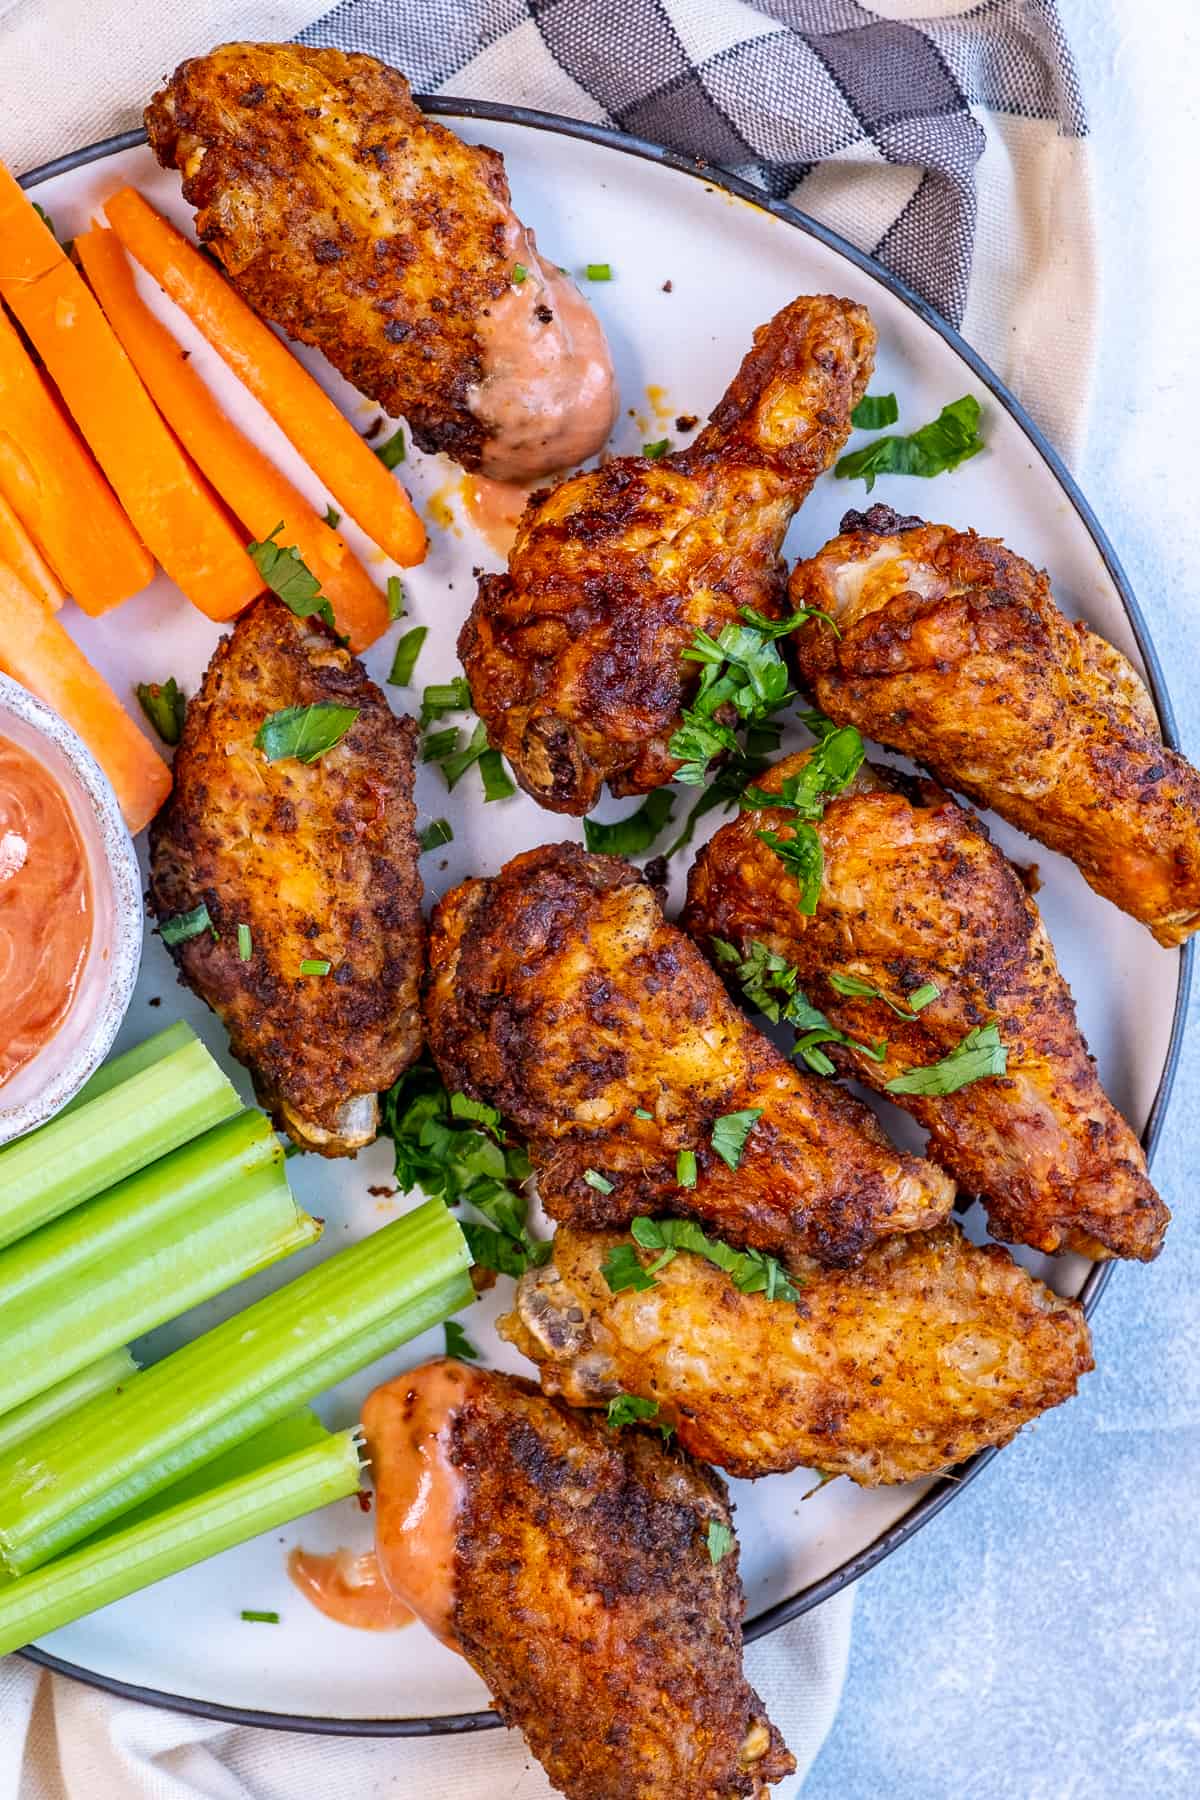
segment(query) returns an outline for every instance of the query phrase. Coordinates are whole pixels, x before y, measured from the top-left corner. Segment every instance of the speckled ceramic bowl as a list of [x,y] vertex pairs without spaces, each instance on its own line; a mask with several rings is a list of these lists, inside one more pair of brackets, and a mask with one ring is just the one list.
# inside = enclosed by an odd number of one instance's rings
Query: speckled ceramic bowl
[[0,1088],[0,1145],[44,1123],[67,1104],[108,1053],[132,996],[141,958],[144,916],[136,855],[111,785],[81,739],[54,711],[17,684],[0,675],[0,735],[34,752],[56,777],[69,798],[91,864],[95,911],[92,941],[75,1000],[61,1028],[34,1058]]

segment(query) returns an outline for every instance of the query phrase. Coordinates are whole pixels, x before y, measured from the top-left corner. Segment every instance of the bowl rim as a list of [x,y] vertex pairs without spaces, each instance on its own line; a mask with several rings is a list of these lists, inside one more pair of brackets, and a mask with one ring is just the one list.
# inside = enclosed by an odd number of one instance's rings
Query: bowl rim
[[[0,737],[7,718],[17,720],[57,750],[70,767],[76,791],[69,797],[93,810],[112,892],[113,924],[104,991],[93,1028],[35,1096],[20,1104],[5,1106],[0,1086],[0,1146],[28,1134],[54,1117],[75,1095],[108,1054],[131,1001],[139,969],[143,939],[143,911],[139,865],[114,789],[87,745],[71,725],[50,706],[19,683],[0,673]],[[54,1044],[51,1038],[39,1057]]]

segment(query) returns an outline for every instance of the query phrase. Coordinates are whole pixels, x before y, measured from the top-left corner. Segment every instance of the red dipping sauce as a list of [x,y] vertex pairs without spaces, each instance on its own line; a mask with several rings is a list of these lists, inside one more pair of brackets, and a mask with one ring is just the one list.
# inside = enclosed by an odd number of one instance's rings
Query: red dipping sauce
[[61,1028],[73,1003],[91,944],[94,914],[91,878],[86,852],[67,796],[57,780],[33,753],[0,735],[0,1087],[33,1058]]

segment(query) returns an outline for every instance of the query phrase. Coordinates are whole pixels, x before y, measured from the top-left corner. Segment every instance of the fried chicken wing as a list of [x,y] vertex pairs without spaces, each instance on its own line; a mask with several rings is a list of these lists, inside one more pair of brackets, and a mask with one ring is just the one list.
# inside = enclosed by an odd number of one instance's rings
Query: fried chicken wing
[[[829,800],[818,830],[824,865],[816,912],[799,912],[799,888],[788,866],[758,834],[763,828],[791,838],[795,814],[780,810],[749,811],[716,832],[693,866],[682,924],[703,946],[730,943],[746,958],[761,943],[796,969],[801,988],[837,1028],[863,1044],[887,1043],[882,1061],[823,1044],[846,1072],[882,1092],[891,1080],[952,1055],[970,1031],[994,1021],[1007,1054],[1007,1071],[936,1096],[892,1095],[930,1133],[930,1153],[966,1191],[984,1196],[995,1235],[1052,1252],[1070,1248],[1092,1257],[1154,1257],[1170,1215],[1150,1183],[1141,1146],[1105,1095],[1076,1023],[1074,1005],[1036,906],[982,824],[930,781],[894,783],[866,764],[849,789]],[[773,793],[809,760],[805,752],[777,764],[758,784]],[[930,982],[938,996],[909,1019],[893,1009]],[[840,994],[830,977],[866,985],[867,994]]]
[[440,1360],[398,1378],[370,1395],[362,1416],[377,1489],[376,1534],[380,1565],[390,1586],[443,1638],[461,1651],[489,1687],[502,1720],[521,1729],[553,1785],[572,1800],[719,1800],[761,1795],[796,1766],[742,1671],[742,1593],[735,1549],[714,1562],[707,1545],[710,1528],[732,1526],[728,1496],[719,1477],[663,1444],[657,1433],[612,1431],[544,1397],[528,1381]]
[[690,447],[657,460],[620,457],[532,499],[521,521],[506,575],[485,575],[458,645],[477,709],[525,790],[551,811],[584,814],[595,805],[604,782],[617,794],[641,793],[670,781],[679,764],[668,745],[701,672],[681,655],[700,628],[716,636],[748,606],[778,617],[785,585],[779,550],[791,517],[842,445],[873,365],[875,333],[864,307],[828,296],[799,297],[755,333],[754,345],[706,427]]
[[655,1273],[653,1288],[611,1293],[601,1268],[617,1237],[560,1227],[550,1263],[521,1277],[514,1312],[500,1322],[500,1333],[538,1364],[543,1388],[579,1406],[599,1406],[621,1391],[655,1402],[690,1453],[747,1479],[803,1466],[846,1475],[863,1487],[912,1480],[954,1465],[983,1447],[1007,1443],[1027,1421],[1070,1397],[1092,1364],[1088,1329],[1080,1308],[1029,1276],[999,1245],[975,1246],[953,1224],[878,1244],[852,1271],[809,1267],[796,1303],[739,1291],[721,1269],[683,1250]]
[[617,408],[611,361],[602,330],[587,304],[557,266],[540,258],[533,238],[513,213],[501,155],[466,143],[415,107],[405,77],[370,56],[289,44],[232,43],[183,63],[145,111],[150,143],[161,164],[181,170],[185,197],[197,208],[197,231],[250,305],[293,337],[317,347],[353,385],[392,415],[405,416],[419,445],[503,480],[526,480],[572,465],[602,448]]
[[[693,943],[665,920],[654,892],[631,865],[566,844],[538,849],[511,860],[494,880],[466,882],[442,899],[433,918],[425,1012],[428,1042],[446,1083],[496,1107],[528,1145],[543,1206],[553,1218],[588,1225],[622,1225],[638,1215],[669,1212],[687,1215],[730,1240],[792,1260],[810,1254],[830,1262],[853,1261],[880,1237],[932,1225],[948,1214],[953,1186],[939,1169],[890,1145],[870,1112],[841,1089],[800,1073],[751,1025]],[[713,1127],[723,1116],[752,1113],[742,1153],[731,1167],[714,1146]],[[695,1155],[695,1185],[681,1185],[680,1151]]]
[[[169,943],[182,978],[223,1018],[234,1054],[251,1069],[260,1102],[296,1143],[327,1155],[349,1154],[375,1137],[378,1093],[399,1076],[420,1050],[419,990],[424,944],[413,791],[416,727],[396,714],[359,664],[315,618],[301,619],[270,595],[249,608],[214,653],[199,693],[191,700],[175,762],[173,795],[151,832],[150,900],[160,924],[204,905],[212,927]],[[266,718],[287,709],[326,704],[352,709],[356,715],[341,740],[308,763],[290,754],[272,762],[255,740]]]
[[1164,744],[1149,694],[1125,657],[1081,623],[1068,622],[1053,603],[1047,577],[997,541],[875,508],[843,518],[842,534],[792,572],[791,600],[825,610],[839,626],[836,636],[820,619],[807,621],[794,637],[800,669],[827,714],[915,757],[944,782],[1073,860],[1094,889],[1147,926],[1164,946],[1180,944],[1200,925],[1200,773]]

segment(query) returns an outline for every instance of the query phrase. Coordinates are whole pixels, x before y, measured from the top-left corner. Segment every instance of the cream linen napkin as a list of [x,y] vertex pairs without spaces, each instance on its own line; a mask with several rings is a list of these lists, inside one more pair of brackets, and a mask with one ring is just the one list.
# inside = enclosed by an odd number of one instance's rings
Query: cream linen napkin
[[[1052,0],[626,0],[619,43],[613,40],[611,9],[588,0],[347,0],[332,9],[294,0],[0,0],[0,156],[19,171],[137,123],[146,97],[181,57],[228,38],[289,38],[375,51],[402,66],[418,87],[500,99],[608,122],[735,169],[873,250],[963,330],[1068,456],[1080,445],[1085,414],[1097,298],[1083,111]],[[355,1800],[432,1793],[440,1800],[535,1800],[551,1790],[514,1733],[428,1741],[319,1739],[229,1727],[114,1699],[11,1658],[0,1662],[0,1800]],[[797,1793],[837,1710],[849,1648],[852,1602],[849,1592],[748,1650],[747,1668],[798,1760]]]

